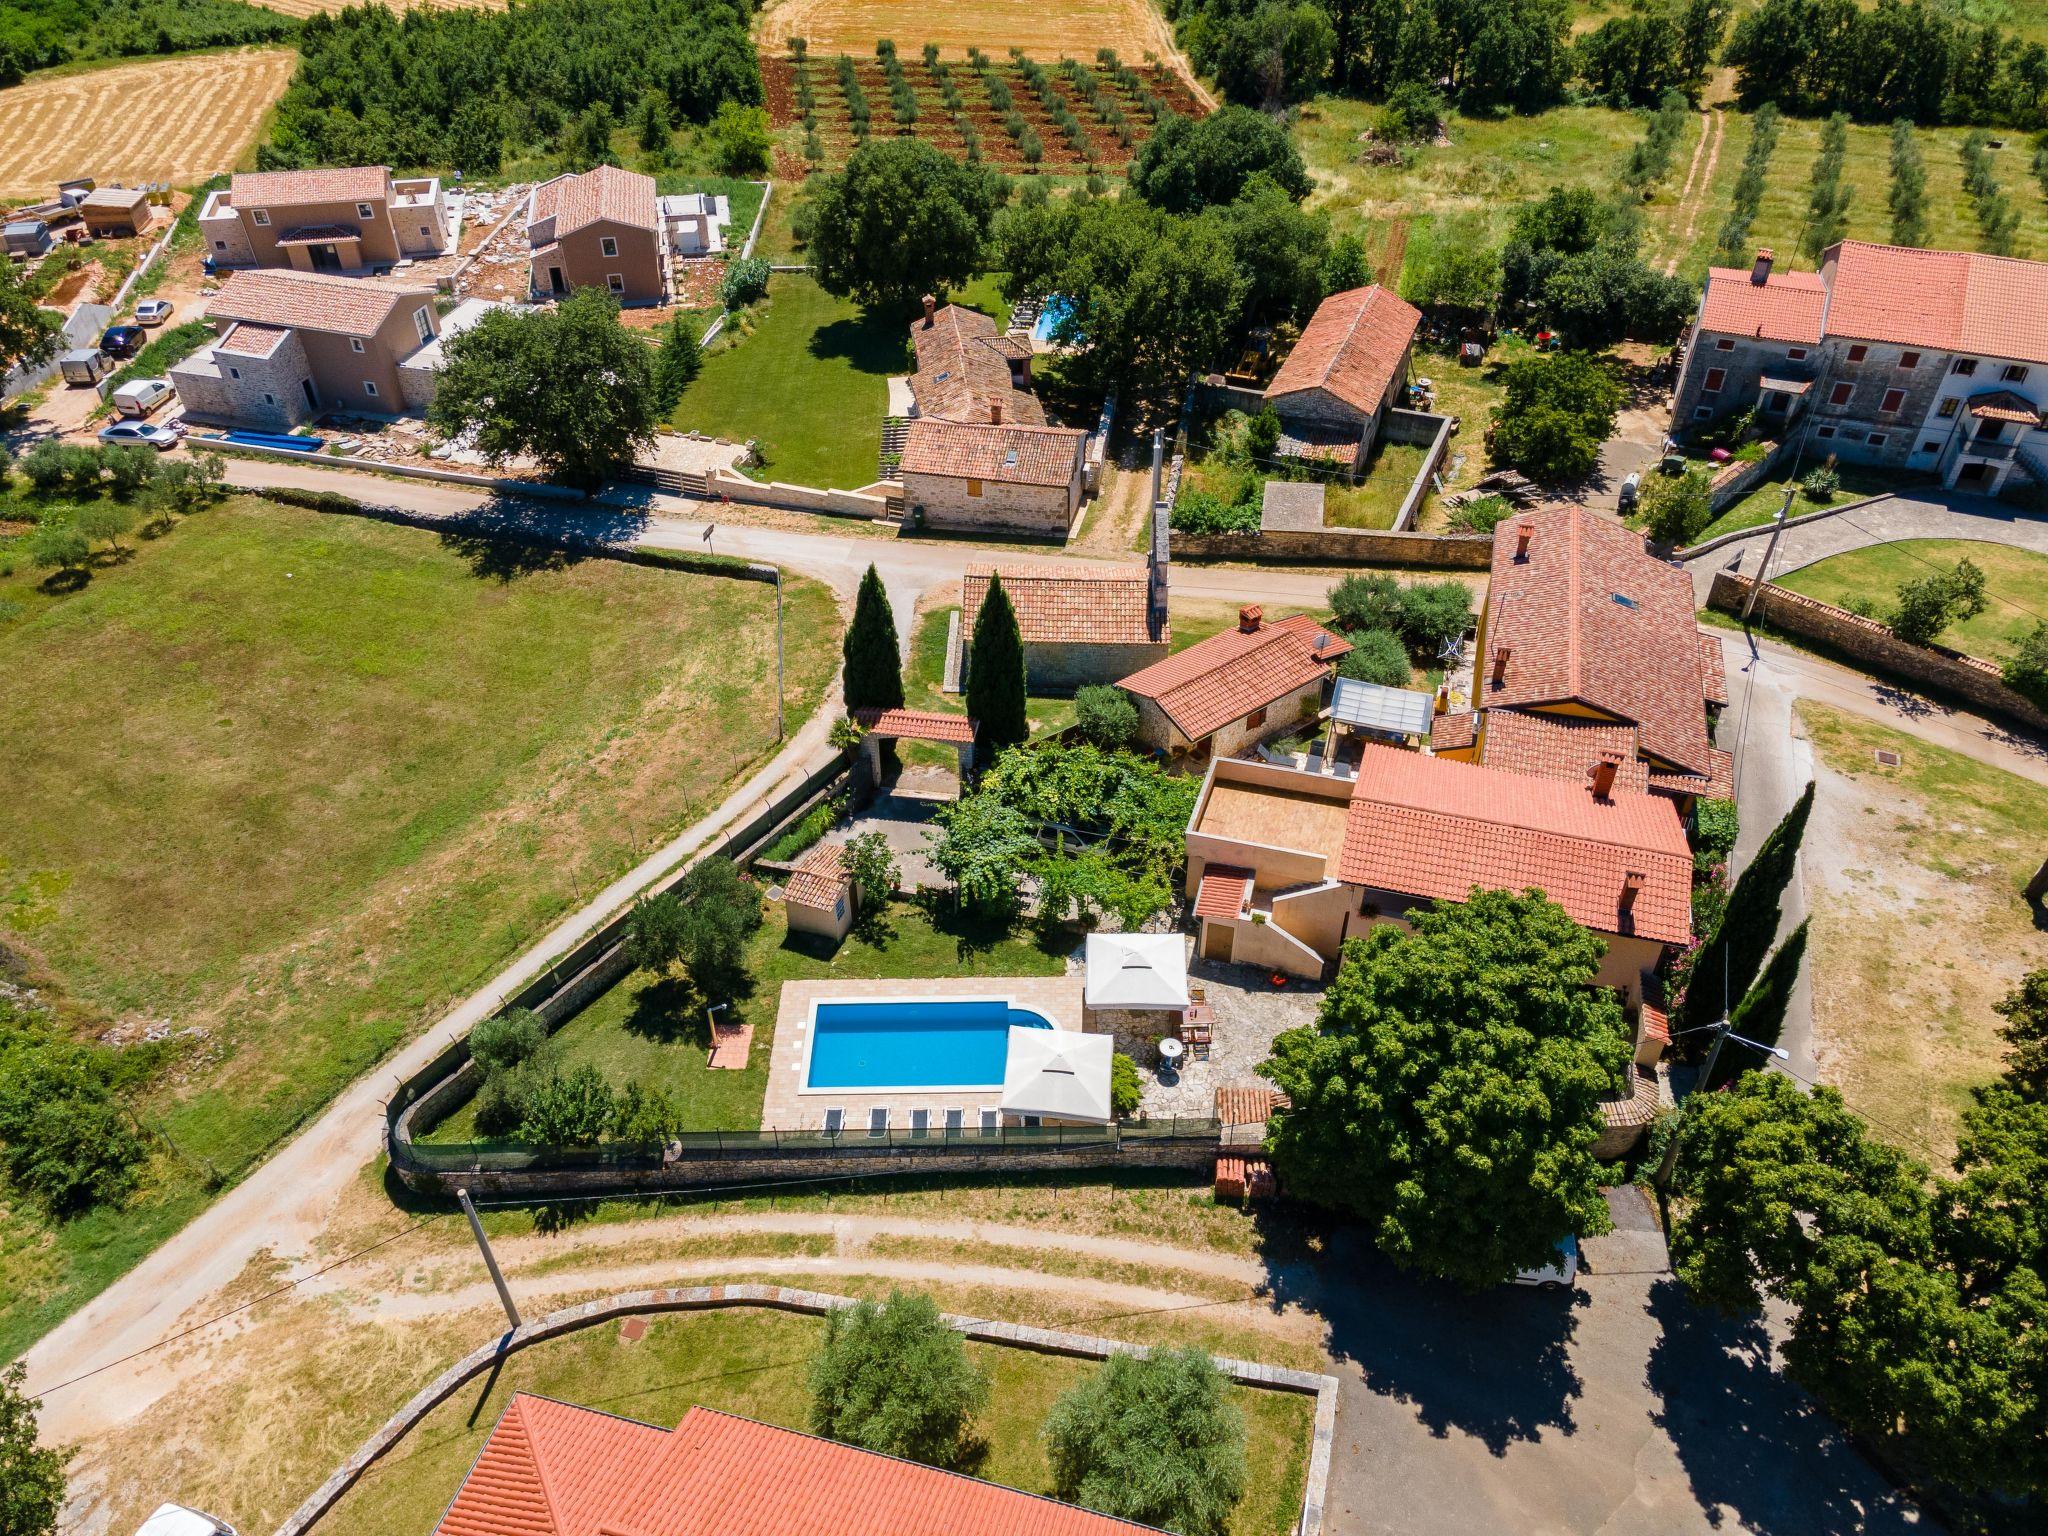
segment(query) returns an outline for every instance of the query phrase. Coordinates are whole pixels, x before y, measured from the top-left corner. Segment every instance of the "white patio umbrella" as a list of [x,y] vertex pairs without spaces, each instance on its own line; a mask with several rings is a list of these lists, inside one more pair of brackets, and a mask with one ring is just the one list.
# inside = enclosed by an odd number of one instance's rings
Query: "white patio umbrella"
[[1090,1007],[1132,1009],[1184,1009],[1189,1005],[1185,941],[1180,934],[1089,934],[1086,943],[1085,1003]]
[[1111,1122],[1110,1076],[1113,1039],[1110,1035],[1051,1029],[1012,1026],[1009,1031],[1001,1109],[1010,1113],[1103,1124]]

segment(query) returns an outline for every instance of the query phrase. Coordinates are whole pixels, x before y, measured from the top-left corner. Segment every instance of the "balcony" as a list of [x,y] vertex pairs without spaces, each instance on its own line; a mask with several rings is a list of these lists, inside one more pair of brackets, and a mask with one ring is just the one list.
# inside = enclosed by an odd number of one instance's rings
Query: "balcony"
[[2017,449],[2017,443],[2009,440],[1987,441],[1972,439],[1961,443],[1958,451],[1959,457],[1973,459],[1989,463],[2001,463],[2013,459]]

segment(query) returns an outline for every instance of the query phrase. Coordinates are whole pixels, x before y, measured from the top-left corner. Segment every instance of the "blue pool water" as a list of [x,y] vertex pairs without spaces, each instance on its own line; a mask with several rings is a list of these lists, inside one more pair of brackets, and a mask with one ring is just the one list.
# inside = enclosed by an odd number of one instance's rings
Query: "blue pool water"
[[1042,344],[1050,341],[1053,329],[1072,309],[1071,300],[1055,295],[1046,299],[1031,332],[1032,340]]
[[1009,1027],[1052,1028],[1050,1022],[1037,1012],[1014,1008],[1001,999],[936,999],[928,1001],[820,1002],[815,1009],[806,1085],[810,1089],[998,1087],[1003,1083]]

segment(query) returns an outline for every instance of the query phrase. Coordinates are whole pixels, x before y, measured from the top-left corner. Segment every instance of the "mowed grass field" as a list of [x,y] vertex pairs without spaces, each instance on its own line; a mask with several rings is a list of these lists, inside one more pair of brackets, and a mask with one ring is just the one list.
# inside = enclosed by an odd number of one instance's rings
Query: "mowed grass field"
[[185,186],[237,165],[254,141],[266,115],[285,89],[298,58],[290,49],[252,49],[122,64],[84,72],[59,74],[0,90],[0,196],[49,196],[54,181],[90,173],[103,183],[161,181]]
[[2048,557],[2030,550],[1973,540],[1929,539],[1885,543],[1837,555],[1774,577],[1775,584],[1838,607],[1861,597],[1885,607],[1892,603],[1900,584],[1951,566],[1966,557],[1985,573],[1987,604],[1981,613],[1959,621],[1938,637],[1941,643],[1988,661],[1999,662],[2048,615]]
[[[0,942],[82,1031],[172,1034],[178,1051],[139,1109],[168,1138],[136,1203],[46,1231],[22,1213],[0,1215],[0,1358],[9,1357],[203,1205],[207,1169],[230,1179],[403,1039],[476,987],[573,907],[716,802],[728,781],[773,751],[774,594],[766,584],[595,560],[528,567],[421,532],[237,498],[147,542],[71,597],[36,602],[0,634],[0,738],[34,747],[9,754],[6,815],[0,818]],[[837,605],[820,585],[786,583],[789,714],[799,721],[815,706],[837,662]]]
[[971,45],[998,57],[1014,46],[1035,58],[1053,60],[1065,55],[1090,60],[1098,48],[1111,47],[1135,64],[1147,52],[1174,57],[1171,29],[1154,0],[953,0],[940,6],[913,0],[781,0],[763,7],[755,29],[765,52],[782,53],[790,36],[805,37],[813,54],[871,54],[876,41],[891,37],[905,56],[915,55],[927,41],[938,45],[946,58],[963,58]]

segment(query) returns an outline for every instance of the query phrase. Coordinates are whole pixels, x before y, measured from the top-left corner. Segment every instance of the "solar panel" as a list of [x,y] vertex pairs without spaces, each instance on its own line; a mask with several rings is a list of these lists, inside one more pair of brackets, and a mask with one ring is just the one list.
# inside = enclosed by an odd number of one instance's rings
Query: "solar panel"
[[1333,719],[1347,726],[1409,736],[1428,735],[1433,718],[1433,696],[1427,692],[1387,687],[1351,678],[1338,678],[1332,698]]

